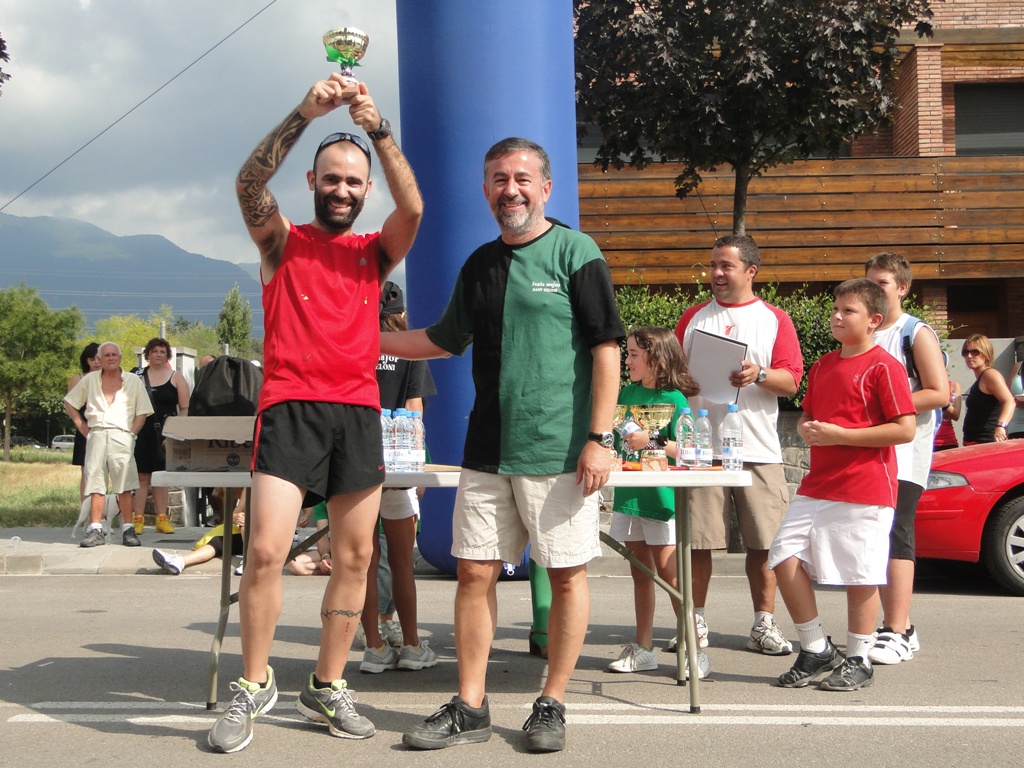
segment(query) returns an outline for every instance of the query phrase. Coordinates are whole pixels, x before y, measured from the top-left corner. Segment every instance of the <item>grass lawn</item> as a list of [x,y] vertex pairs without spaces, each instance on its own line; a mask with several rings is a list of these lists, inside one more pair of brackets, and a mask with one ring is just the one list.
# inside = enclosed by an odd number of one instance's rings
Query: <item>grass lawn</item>
[[70,527],[75,523],[80,506],[79,495],[80,468],[70,464],[70,452],[56,452],[33,449],[12,450],[12,461],[0,461],[0,528],[33,526],[52,527]]

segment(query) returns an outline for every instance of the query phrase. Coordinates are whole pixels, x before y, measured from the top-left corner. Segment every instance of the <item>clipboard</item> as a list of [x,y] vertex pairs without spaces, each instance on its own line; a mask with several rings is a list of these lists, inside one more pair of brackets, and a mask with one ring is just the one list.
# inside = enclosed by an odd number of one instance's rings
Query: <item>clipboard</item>
[[748,344],[696,328],[693,334],[690,355],[690,374],[700,387],[699,396],[711,402],[725,404],[738,402],[739,388],[729,383],[729,375],[742,367],[741,363],[747,356]]

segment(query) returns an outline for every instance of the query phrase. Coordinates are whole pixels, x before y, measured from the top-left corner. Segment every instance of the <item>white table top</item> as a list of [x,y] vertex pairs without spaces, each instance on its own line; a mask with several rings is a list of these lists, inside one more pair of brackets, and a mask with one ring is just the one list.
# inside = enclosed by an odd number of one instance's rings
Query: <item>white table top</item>
[[[744,487],[752,485],[749,471],[695,470],[682,469],[660,472],[644,471],[615,471],[610,473],[608,487]],[[221,487],[242,488],[251,486],[251,476],[249,472],[204,472],[162,471],[153,473],[151,484],[158,487]],[[457,487],[461,468],[445,465],[429,465],[425,471],[390,473],[385,478],[384,487]]]

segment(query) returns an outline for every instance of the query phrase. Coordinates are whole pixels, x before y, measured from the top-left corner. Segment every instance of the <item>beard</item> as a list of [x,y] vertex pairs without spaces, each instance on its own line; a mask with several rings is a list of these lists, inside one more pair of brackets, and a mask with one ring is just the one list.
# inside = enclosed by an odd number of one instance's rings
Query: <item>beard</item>
[[[317,194],[314,199],[315,216],[319,222],[329,229],[339,231],[350,229],[361,212],[364,204],[364,198],[357,199],[352,197],[342,198]],[[332,212],[328,204],[329,200],[349,203],[350,207],[349,212],[342,214]]]
[[[529,204],[526,200],[521,198],[508,201],[501,200],[492,208],[492,212],[502,231],[515,236],[522,236],[533,230],[539,222],[542,216],[542,212],[537,206]],[[513,213],[502,207],[502,202],[523,202],[527,204],[523,211]]]

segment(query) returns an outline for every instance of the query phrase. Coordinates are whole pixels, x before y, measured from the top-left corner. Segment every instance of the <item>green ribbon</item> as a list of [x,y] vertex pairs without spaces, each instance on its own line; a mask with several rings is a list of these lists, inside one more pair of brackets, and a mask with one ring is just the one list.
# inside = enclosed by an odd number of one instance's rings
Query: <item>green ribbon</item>
[[327,54],[327,60],[333,62],[337,63],[343,67],[356,67],[360,66],[359,62],[354,58],[346,56],[334,48],[328,45],[325,45],[325,49]]

